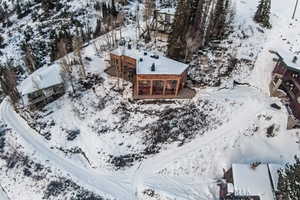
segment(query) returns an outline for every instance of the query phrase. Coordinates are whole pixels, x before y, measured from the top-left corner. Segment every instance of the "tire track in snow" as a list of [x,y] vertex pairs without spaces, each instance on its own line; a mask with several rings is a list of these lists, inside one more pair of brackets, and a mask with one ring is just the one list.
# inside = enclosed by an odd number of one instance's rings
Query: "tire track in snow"
[[74,164],[66,159],[59,156],[50,150],[43,141],[39,138],[34,136],[39,134],[31,129],[25,121],[15,112],[10,104],[6,98],[1,104],[0,109],[1,117],[27,144],[32,146],[41,159],[48,160],[50,164],[68,174],[84,186],[98,194],[106,196],[108,195],[111,197],[124,200],[131,200],[131,193],[130,181],[128,181],[128,177],[116,173],[114,174],[100,174],[93,170],[88,170],[79,166]]
[[[246,88],[246,95],[244,96],[240,93],[234,92],[232,98],[241,98],[244,103],[241,108],[233,113],[230,118],[231,120],[215,130],[205,133],[206,137],[199,137],[195,140],[181,147],[163,152],[148,159],[140,163],[138,168],[136,168],[134,175],[133,182],[133,186],[136,193],[140,190],[145,186],[147,186],[147,179],[153,179],[153,177],[160,177],[165,183],[170,178],[155,174],[160,170],[176,160],[187,156],[196,151],[198,151],[204,147],[212,143],[216,143],[217,141],[224,140],[222,136],[228,133],[234,132],[234,134],[239,134],[240,129],[247,127],[247,125],[252,123],[257,117],[260,112],[264,110],[265,106],[261,101],[267,97],[259,91],[255,89],[251,88]],[[227,96],[226,93],[214,94],[215,96],[212,98],[221,98]],[[196,195],[194,199],[200,199]],[[243,127],[239,127],[240,124]]]

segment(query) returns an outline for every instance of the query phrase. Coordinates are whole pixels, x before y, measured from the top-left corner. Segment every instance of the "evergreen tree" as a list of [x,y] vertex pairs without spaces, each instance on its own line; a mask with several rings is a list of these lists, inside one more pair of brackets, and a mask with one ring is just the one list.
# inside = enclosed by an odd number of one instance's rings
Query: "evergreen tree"
[[212,39],[217,38],[221,38],[224,34],[225,29],[226,25],[229,7],[229,0],[180,0],[177,7],[175,16],[175,20],[172,26],[172,32],[169,37],[168,46],[168,56],[175,59],[184,60],[182,59],[188,60],[197,49],[203,47]]
[[257,8],[257,10],[254,17],[254,21],[262,25],[263,27],[268,28],[272,28],[272,26],[270,22],[271,6],[271,0],[260,0],[259,4]]
[[300,159],[297,157],[295,157],[295,161],[297,161],[293,164],[288,164],[284,170],[280,171],[279,176],[278,189],[280,198],[277,199],[292,200],[300,200]]
[[229,7],[229,0],[218,0],[216,6],[216,11],[214,12],[214,16],[213,16],[211,33],[207,35],[209,35],[210,39],[222,39],[223,35],[224,35],[224,31],[227,25],[227,19]]
[[22,11],[21,6],[19,1],[16,2],[16,7],[15,7],[18,18],[22,13]]
[[13,68],[12,61],[13,60],[10,60],[6,62],[5,66],[0,66],[0,85],[2,90],[5,95],[9,96],[14,106],[17,103],[20,97],[20,95],[17,88],[17,82],[16,75],[11,69]]
[[182,51],[182,49],[186,49],[186,36],[190,19],[189,7],[186,0],[179,0],[175,15],[175,18],[172,27],[172,32],[168,40],[168,56],[175,59],[183,59],[185,54],[184,55],[184,51]]

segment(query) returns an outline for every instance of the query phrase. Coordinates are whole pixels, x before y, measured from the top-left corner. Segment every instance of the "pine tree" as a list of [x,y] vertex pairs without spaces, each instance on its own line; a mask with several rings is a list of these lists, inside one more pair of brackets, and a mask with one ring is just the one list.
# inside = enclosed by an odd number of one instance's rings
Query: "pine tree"
[[[185,55],[186,43],[186,36],[188,28],[188,25],[190,21],[189,7],[187,1],[185,0],[179,0],[175,15],[175,18],[172,27],[172,32],[168,40],[168,56],[175,59],[183,59]],[[184,49],[184,51],[181,50]]]
[[212,22],[212,27],[211,32],[209,35],[210,39],[222,39],[222,37],[224,34],[227,23],[227,18],[229,10],[229,0],[218,0],[216,4],[216,8],[214,14]]
[[288,164],[284,170],[280,171],[279,176],[278,188],[280,197],[280,198],[277,199],[292,200],[300,200],[300,159],[297,157],[295,157],[295,161],[297,161],[293,164]]
[[260,0],[259,4],[257,8],[257,10],[254,17],[254,21],[262,25],[263,27],[268,28],[272,28],[272,26],[270,22],[271,6],[271,0]]
[[12,60],[8,60],[7,58],[7,63],[6,61],[5,66],[0,66],[0,82],[1,88],[4,93],[5,94],[10,97],[11,101],[12,101],[13,105],[16,105],[20,97],[20,95],[17,88],[17,83],[16,74],[11,70],[14,66],[12,64]]

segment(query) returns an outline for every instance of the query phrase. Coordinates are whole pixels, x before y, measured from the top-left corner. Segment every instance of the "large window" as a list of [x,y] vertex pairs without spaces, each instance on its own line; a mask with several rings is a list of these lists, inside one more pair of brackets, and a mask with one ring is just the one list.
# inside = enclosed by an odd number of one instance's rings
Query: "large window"
[[163,95],[164,87],[164,81],[158,80],[154,80],[153,83],[153,95]]
[[149,81],[141,80],[143,81],[139,81],[138,84],[138,95],[150,95],[151,86],[151,82]]
[[175,95],[176,93],[177,84],[177,80],[169,80],[167,81],[166,82],[166,89],[165,94],[168,95]]

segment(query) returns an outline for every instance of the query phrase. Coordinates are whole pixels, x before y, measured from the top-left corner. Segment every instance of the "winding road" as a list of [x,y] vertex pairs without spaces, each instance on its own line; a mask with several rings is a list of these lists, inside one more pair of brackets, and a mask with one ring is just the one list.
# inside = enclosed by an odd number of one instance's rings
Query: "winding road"
[[[218,99],[230,98],[234,99],[239,98],[243,104],[229,116],[229,121],[218,128],[207,133],[205,137],[199,137],[184,146],[167,150],[147,159],[122,173],[105,171],[104,169],[100,172],[94,169],[87,169],[79,166],[53,152],[49,147],[44,139],[38,136],[36,132],[29,127],[25,120],[16,113],[7,99],[3,101],[0,107],[0,113],[3,120],[29,145],[34,149],[39,158],[43,160],[49,160],[48,164],[60,170],[65,174],[69,175],[73,179],[86,188],[102,196],[125,200],[139,200],[142,193],[145,188],[152,188],[156,191],[160,191],[174,195],[180,199],[196,200],[208,198],[198,188],[199,185],[215,184],[215,180],[206,179],[200,180],[194,177],[188,177],[183,175],[179,177],[172,177],[159,175],[158,172],[173,163],[179,159],[186,158],[194,152],[201,150],[203,152],[211,150],[206,147],[212,147],[225,145],[224,140],[227,137],[238,136],[241,130],[250,125],[257,119],[257,115],[267,108],[269,102],[265,96],[260,94],[258,90],[251,88],[243,87],[243,88],[228,92],[220,92],[212,94],[206,94],[212,98],[220,98]],[[210,151],[205,153],[209,155]],[[266,102],[265,104],[260,102]]]
[[100,173],[92,169],[87,169],[83,168],[60,156],[56,154],[46,145],[46,141],[36,136],[39,134],[29,127],[25,120],[20,117],[13,109],[13,108],[6,98],[2,103],[0,107],[0,112],[3,120],[24,140],[27,144],[32,146],[36,153],[46,160],[49,160],[49,164],[61,170],[66,174],[70,175],[74,179],[84,186],[91,190],[96,192],[101,195],[105,196],[109,195],[111,197],[122,197],[123,200],[131,200],[132,193],[129,179],[126,175],[118,174]]

